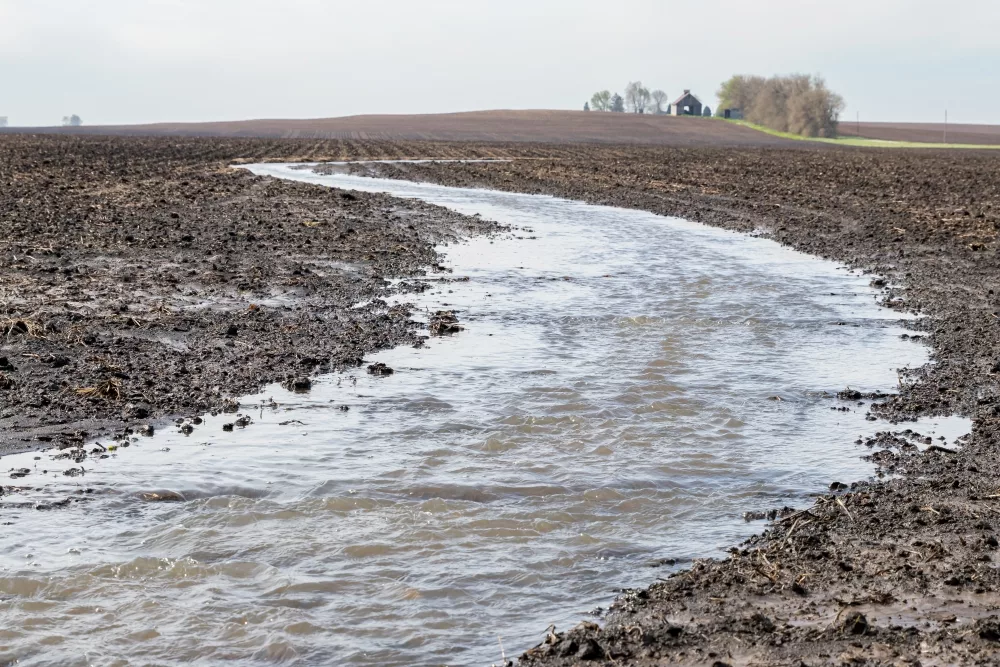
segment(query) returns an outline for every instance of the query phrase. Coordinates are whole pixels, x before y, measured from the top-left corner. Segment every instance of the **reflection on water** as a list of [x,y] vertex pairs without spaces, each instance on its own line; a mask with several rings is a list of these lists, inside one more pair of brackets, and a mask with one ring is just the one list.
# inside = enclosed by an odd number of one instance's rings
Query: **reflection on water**
[[[742,512],[807,503],[809,494],[872,474],[852,441],[887,426],[865,422],[865,406],[839,403],[832,395],[849,385],[863,391],[893,389],[898,367],[926,362],[925,348],[906,340],[860,277],[765,241],[657,216],[546,198],[313,174],[270,164],[254,171],[344,187],[386,190],[519,226],[507,239],[478,239],[444,249],[458,282],[438,281],[422,296],[402,296],[422,310],[455,309],[466,329],[455,336],[434,338],[422,349],[399,348],[373,357],[397,370],[389,377],[344,374],[321,377],[309,394],[290,394],[276,387],[243,402],[253,425],[224,433],[234,414],[209,417],[187,437],[173,428],[81,464],[37,454],[3,458],[0,465],[32,471],[17,482],[33,490],[4,497],[0,545],[0,663],[15,657],[32,666],[203,662],[385,665],[484,664],[500,661],[499,634],[509,655],[536,643],[550,622],[564,629],[612,600],[618,588],[647,584],[665,572],[650,565],[713,555],[762,526],[742,523]],[[80,501],[45,512],[33,508],[68,496]],[[62,471],[83,466],[83,475],[68,477]]]

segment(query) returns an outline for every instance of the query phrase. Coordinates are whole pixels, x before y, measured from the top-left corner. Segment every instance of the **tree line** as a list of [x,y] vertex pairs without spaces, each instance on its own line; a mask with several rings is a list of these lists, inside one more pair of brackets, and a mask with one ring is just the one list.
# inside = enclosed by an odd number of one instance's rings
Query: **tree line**
[[[79,116],[75,114],[71,116],[64,116],[62,119],[62,126],[71,126],[75,127],[82,126],[83,122]],[[9,118],[6,116],[0,116],[0,128],[6,128],[9,124]]]
[[664,91],[659,89],[651,91],[638,81],[628,83],[624,91],[624,96],[604,90],[595,93],[592,97],[584,106],[585,111],[615,112],[620,113],[628,112],[641,114],[645,113],[660,114],[667,113],[668,97]]
[[738,75],[734,76],[722,84],[717,94],[720,101],[718,110],[720,115],[727,109],[738,109],[747,121],[779,131],[811,137],[837,137],[839,117],[845,107],[844,98],[829,90],[821,77],[799,74],[766,78],[760,76]]

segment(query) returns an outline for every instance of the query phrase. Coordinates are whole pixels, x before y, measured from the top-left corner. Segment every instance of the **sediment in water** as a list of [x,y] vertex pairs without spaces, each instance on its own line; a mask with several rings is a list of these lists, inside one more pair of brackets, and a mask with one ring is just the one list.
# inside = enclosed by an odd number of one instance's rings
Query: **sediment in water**
[[[1000,344],[996,295],[1000,285],[997,230],[1000,226],[1000,160],[994,155],[879,151],[751,151],[594,149],[591,159],[485,165],[363,165],[355,168],[367,173],[464,186],[536,192],[652,211],[765,235],[802,250],[886,276],[884,304],[927,316],[917,325],[933,350],[933,364],[900,379],[900,393],[881,402],[878,415],[891,420],[957,412],[974,418],[973,432],[959,450],[904,448],[890,436],[870,442],[884,464],[899,476],[818,497],[815,505],[776,522],[761,535],[732,550],[730,560],[701,562],[647,589],[628,592],[617,601],[603,625],[585,623],[570,631],[551,634],[519,659],[525,665],[612,664],[691,664],[966,663],[990,660],[1000,645],[1000,619],[996,614],[1000,581],[996,565],[1000,506],[1000,393],[996,376]],[[906,430],[902,424],[885,426],[887,431]]]
[[[10,239],[23,259],[26,250],[40,263],[18,260],[19,280],[3,286],[31,300],[58,274],[61,258],[96,258],[103,243],[135,244],[128,252],[135,262],[169,266],[179,293],[185,234],[131,235],[122,222],[139,222],[134,206],[163,229],[179,231],[173,219],[155,217],[176,205],[188,220],[234,221],[219,212],[251,203],[269,217],[298,211],[286,197],[269,202],[259,181],[222,172],[230,160],[501,156],[543,158],[500,165],[419,166],[398,173],[449,184],[554,194],[594,202],[634,207],[745,231],[758,231],[803,250],[888,275],[887,302],[930,316],[922,326],[936,363],[902,381],[900,395],[885,402],[882,414],[892,418],[959,411],[975,418],[974,432],[958,452],[894,453],[898,478],[860,485],[850,493],[824,496],[810,512],[782,521],[723,561],[703,562],[651,588],[624,595],[602,627],[588,625],[551,636],[521,659],[526,664],[592,664],[910,662],[967,663],[990,660],[1000,633],[994,610],[1000,588],[996,567],[1000,419],[996,377],[1000,338],[996,312],[1000,273],[996,252],[1000,210],[999,156],[973,153],[823,150],[737,150],[408,144],[44,138],[4,136],[0,145],[4,220],[15,220]],[[95,402],[42,403],[27,391],[0,415],[0,430],[19,435],[53,415],[65,416],[44,425],[76,434],[78,419],[130,424],[135,418]],[[177,397],[194,389],[196,375],[152,365],[162,413],[198,408]],[[48,395],[59,395],[58,359],[25,361],[6,355],[18,372],[29,363],[29,380]],[[247,370],[220,383],[231,394],[245,393],[263,377]],[[27,304],[10,336],[38,331]],[[117,283],[117,275],[105,267],[88,278],[98,285]],[[166,332],[195,320],[228,327],[230,322],[186,315]],[[27,336],[16,340],[29,354],[47,338]],[[93,335],[112,330],[110,309]],[[228,233],[208,232],[213,243],[230,244]],[[73,382],[85,387],[100,368]],[[100,353],[112,353],[115,336],[110,336]],[[284,248],[287,240],[278,232],[270,241]],[[9,258],[0,277],[13,276]],[[85,337],[73,354],[90,347]]]

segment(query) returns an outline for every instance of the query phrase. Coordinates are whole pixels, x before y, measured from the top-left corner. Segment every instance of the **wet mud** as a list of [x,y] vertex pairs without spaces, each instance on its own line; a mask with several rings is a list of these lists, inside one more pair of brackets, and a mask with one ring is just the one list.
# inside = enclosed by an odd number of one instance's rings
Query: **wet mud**
[[[8,232],[0,242],[0,431],[6,450],[79,443],[99,429],[135,428],[162,418],[225,409],[227,401],[272,382],[307,380],[315,372],[361,363],[366,353],[392,345],[418,343],[422,335],[404,311],[385,308],[389,277],[414,277],[438,263],[433,244],[457,234],[490,233],[491,225],[422,204],[259,178],[227,167],[232,161],[498,157],[516,158],[506,163],[356,166],[386,176],[558,196],[661,213],[773,238],[795,248],[870,271],[886,306],[927,316],[913,324],[914,334],[932,349],[933,365],[900,375],[898,395],[872,398],[881,434],[857,445],[859,456],[872,456],[886,476],[872,481],[834,480],[811,506],[777,510],[761,534],[731,550],[727,559],[662,564],[660,581],[649,588],[625,591],[599,622],[539,631],[540,643],[518,659],[522,665],[957,664],[992,663],[1000,646],[1000,577],[997,573],[1000,518],[1000,268],[996,251],[1000,218],[1000,156],[981,153],[568,146],[46,137],[0,136],[0,218]],[[907,418],[956,413],[974,418],[974,430],[959,448],[940,447],[907,430]],[[458,324],[440,313],[441,334]]]
[[[1000,157],[983,153],[676,149],[591,149],[590,157],[486,164],[355,165],[354,171],[451,185],[550,194],[594,203],[637,208],[765,236],[807,252],[869,271],[885,306],[926,316],[912,323],[914,337],[931,348],[933,364],[900,375],[897,395],[867,397],[846,388],[840,397],[847,407],[869,398],[881,433],[858,443],[858,453],[876,462],[883,477],[872,481],[830,480],[830,489],[810,506],[774,511],[761,534],[730,550],[728,559],[698,561],[663,577],[649,588],[624,591],[601,621],[540,632],[541,643],[520,657],[520,665],[993,664],[1000,649],[1000,577],[997,573],[1000,515],[1000,269],[996,248],[1000,226]],[[958,449],[936,445],[906,425],[907,418],[958,413],[973,418],[973,430]]]
[[400,344],[417,345],[430,333],[412,322],[407,307],[388,307],[383,298],[412,286],[391,287],[390,278],[420,278],[440,264],[434,245],[451,238],[495,231],[493,224],[427,205],[378,195],[345,192],[255,176],[227,165],[248,153],[239,142],[59,138],[10,135],[0,138],[0,214],[5,234],[0,239],[0,454],[52,446],[78,446],[94,436],[137,431],[169,418],[230,410],[237,399],[275,381],[306,392],[314,374],[362,364],[366,354]]

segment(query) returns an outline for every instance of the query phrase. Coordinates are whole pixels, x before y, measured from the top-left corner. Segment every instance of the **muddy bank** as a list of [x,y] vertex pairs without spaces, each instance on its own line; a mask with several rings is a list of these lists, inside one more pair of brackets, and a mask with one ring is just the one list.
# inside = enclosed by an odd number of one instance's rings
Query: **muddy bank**
[[116,430],[170,415],[227,408],[226,400],[262,385],[352,363],[380,346],[416,342],[420,335],[402,311],[352,305],[384,294],[389,276],[413,276],[436,262],[432,243],[449,235],[490,231],[480,223],[409,202],[270,181],[226,168],[232,161],[489,157],[522,158],[512,163],[380,167],[381,173],[467,186],[554,194],[597,203],[639,208],[768,236],[809,252],[872,270],[884,284],[887,304],[928,315],[914,333],[931,345],[936,365],[900,376],[900,394],[881,401],[875,414],[890,418],[958,412],[975,418],[975,429],[960,450],[935,447],[883,420],[885,434],[857,447],[898,478],[841,487],[779,518],[727,560],[699,562],[645,589],[624,593],[600,625],[553,633],[521,658],[522,664],[800,664],[855,663],[944,664],[988,662],[999,647],[997,551],[1000,540],[1000,420],[997,229],[1000,225],[1000,157],[992,154],[809,150],[737,150],[350,142],[34,137],[0,136],[0,216],[9,232],[0,242],[0,358],[0,430],[10,449],[77,440],[100,425]]
[[[368,353],[400,344],[418,344],[427,333],[411,322],[407,308],[389,308],[382,299],[392,291],[422,288],[408,280],[391,290],[389,279],[422,277],[439,262],[434,245],[457,236],[493,232],[493,225],[420,203],[255,177],[243,170],[228,168],[229,161],[253,154],[252,142],[56,138],[0,136],[0,215],[5,233],[0,242],[0,453],[82,441],[88,437],[157,422],[167,417],[233,409],[233,399],[273,382],[299,382],[316,373],[360,364]],[[303,146],[290,142],[283,150],[297,153]]]
[[[886,305],[928,316],[913,326],[932,350],[934,364],[900,374],[899,394],[879,400],[872,410],[883,426],[881,435],[858,443],[858,451],[895,476],[867,483],[831,479],[830,493],[817,497],[815,505],[778,515],[759,536],[731,550],[729,559],[699,562],[689,569],[666,574],[648,589],[625,591],[602,621],[544,635],[544,642],[519,658],[522,665],[619,664],[946,664],[991,662],[1000,646],[1000,577],[997,573],[1000,515],[1000,290],[997,231],[1000,226],[1000,155],[874,151],[738,151],[593,148],[586,159],[459,165],[358,165],[355,170],[445,184],[551,194],[603,204],[638,208],[767,236],[793,247],[871,271]],[[938,447],[896,420],[954,413],[974,418],[974,431],[959,450]],[[844,393],[845,405],[857,397]]]

